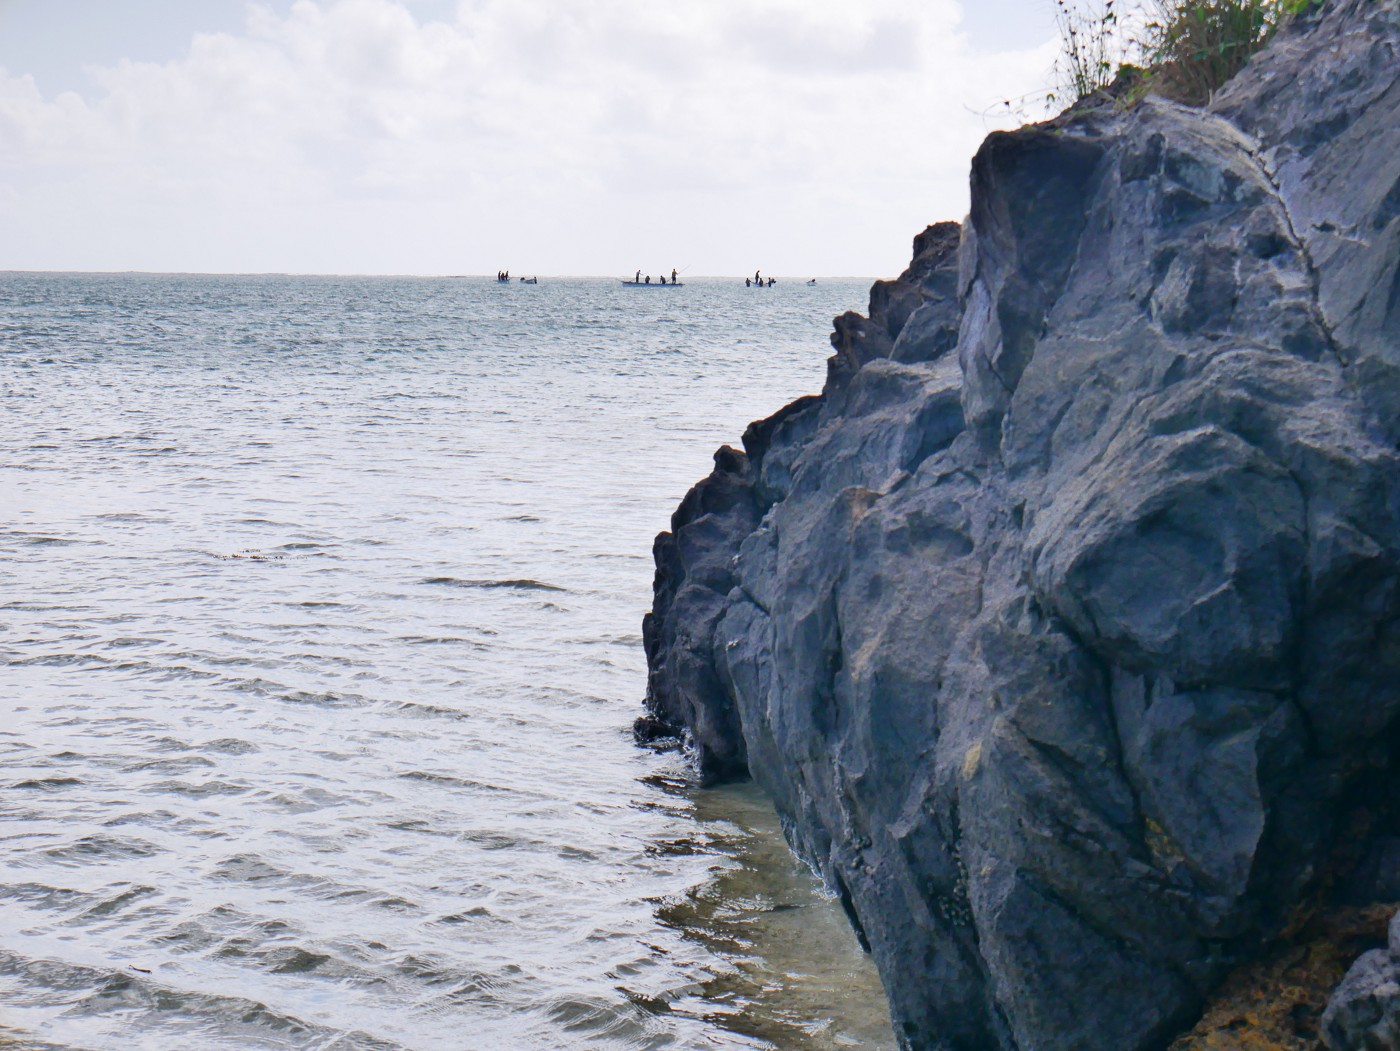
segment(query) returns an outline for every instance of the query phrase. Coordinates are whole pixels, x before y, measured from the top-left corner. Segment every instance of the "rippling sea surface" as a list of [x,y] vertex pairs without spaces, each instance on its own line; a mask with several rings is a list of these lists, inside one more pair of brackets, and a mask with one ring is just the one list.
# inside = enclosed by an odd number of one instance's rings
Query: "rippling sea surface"
[[784,849],[771,809],[748,787],[695,790],[680,757],[636,748],[629,733],[646,685],[639,619],[650,604],[650,541],[721,442],[736,443],[744,424],[821,385],[831,315],[864,305],[864,281],[750,290],[730,280],[643,291],[593,279],[498,286],[488,279],[0,275],[0,1047],[111,1049],[528,1049],[884,1047],[892,1042],[879,985],[836,906]]

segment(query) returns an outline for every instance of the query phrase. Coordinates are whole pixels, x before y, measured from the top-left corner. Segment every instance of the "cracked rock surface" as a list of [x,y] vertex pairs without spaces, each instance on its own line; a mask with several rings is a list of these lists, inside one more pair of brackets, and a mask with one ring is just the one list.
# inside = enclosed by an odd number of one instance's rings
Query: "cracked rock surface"
[[[986,140],[973,162],[971,215],[921,233],[909,271],[872,289],[869,316],[838,317],[826,389],[748,428],[742,452],[725,447],[656,542],[656,600],[645,625],[652,716],[688,731],[709,777],[753,776],[774,798],[792,843],[835,887],[882,974],[901,1046],[919,1051],[1149,1051],[1191,1025],[1224,973],[1259,950],[1322,879],[1363,785],[1394,784],[1400,724],[1400,0],[1337,0],[1289,28],[1203,111],[1152,98],[1126,110],[1103,105]],[[1380,807],[1366,834],[1394,839],[1396,814]]]

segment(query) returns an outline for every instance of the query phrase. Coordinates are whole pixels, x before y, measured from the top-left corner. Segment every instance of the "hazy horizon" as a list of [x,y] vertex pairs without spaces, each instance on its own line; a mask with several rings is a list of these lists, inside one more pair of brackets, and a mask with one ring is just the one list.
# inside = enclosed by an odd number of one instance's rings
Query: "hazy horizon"
[[[83,276],[232,277],[380,278],[389,279],[494,279],[494,273],[382,272],[327,272],[278,270],[244,271],[116,269],[109,270],[0,268],[0,274],[17,275],[60,275]],[[551,274],[540,271],[510,271],[511,280],[529,277],[561,281],[580,280],[621,280],[632,276],[624,273]],[[879,280],[881,275],[841,274],[771,274],[764,271],[763,278],[773,277],[777,283],[813,280],[844,281]],[[748,274],[682,274],[682,286],[686,280],[707,281],[727,280],[744,281]],[[655,278],[661,275],[659,271],[650,275]],[[669,270],[665,274],[669,280]]]

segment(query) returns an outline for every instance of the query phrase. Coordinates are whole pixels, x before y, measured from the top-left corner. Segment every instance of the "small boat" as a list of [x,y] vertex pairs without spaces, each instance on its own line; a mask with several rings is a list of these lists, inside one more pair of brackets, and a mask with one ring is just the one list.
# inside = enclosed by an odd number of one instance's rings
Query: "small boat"
[[620,281],[624,286],[635,287],[657,288],[664,287],[671,288],[684,287],[684,283],[679,281],[671,282],[650,282],[627,280]]
[[806,283],[809,287],[817,285],[817,279],[809,279]]
[[531,285],[538,284],[538,278],[533,276],[528,278],[522,277],[519,279],[521,283],[529,284]]

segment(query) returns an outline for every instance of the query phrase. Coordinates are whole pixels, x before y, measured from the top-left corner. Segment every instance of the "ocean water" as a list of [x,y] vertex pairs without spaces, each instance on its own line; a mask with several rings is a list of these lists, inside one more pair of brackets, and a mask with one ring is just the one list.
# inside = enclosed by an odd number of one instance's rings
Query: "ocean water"
[[770,808],[747,786],[697,791],[680,756],[636,748],[628,730],[645,690],[639,619],[650,604],[650,542],[720,442],[736,442],[746,422],[821,386],[831,315],[864,305],[866,282],[785,283],[759,292],[729,280],[642,291],[595,279],[497,286],[492,280],[0,274],[0,1047],[111,1049],[529,1049],[886,1047],[891,1041],[879,984],[835,905],[784,849]]

